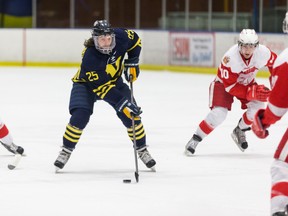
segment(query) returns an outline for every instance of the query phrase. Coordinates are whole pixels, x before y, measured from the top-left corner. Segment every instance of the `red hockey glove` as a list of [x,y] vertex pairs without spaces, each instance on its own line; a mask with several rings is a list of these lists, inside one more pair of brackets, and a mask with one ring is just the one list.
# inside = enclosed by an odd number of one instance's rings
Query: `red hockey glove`
[[269,134],[268,130],[266,129],[270,126],[268,125],[263,125],[262,121],[265,109],[261,109],[260,110],[259,109],[255,115],[254,120],[252,124],[252,130],[255,134],[258,137],[262,139],[266,138]]
[[271,91],[266,86],[262,85],[253,85],[249,87],[248,88],[247,92],[246,97],[248,101],[254,100],[263,101],[261,102],[266,102],[269,96]]

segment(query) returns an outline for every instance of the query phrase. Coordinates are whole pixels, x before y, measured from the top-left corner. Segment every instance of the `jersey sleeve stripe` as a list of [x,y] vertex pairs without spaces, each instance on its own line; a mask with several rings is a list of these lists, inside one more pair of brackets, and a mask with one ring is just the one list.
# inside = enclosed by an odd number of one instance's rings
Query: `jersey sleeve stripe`
[[126,51],[128,52],[132,50],[137,46],[140,46],[141,48],[141,39],[139,38],[135,44],[133,44],[135,45]]

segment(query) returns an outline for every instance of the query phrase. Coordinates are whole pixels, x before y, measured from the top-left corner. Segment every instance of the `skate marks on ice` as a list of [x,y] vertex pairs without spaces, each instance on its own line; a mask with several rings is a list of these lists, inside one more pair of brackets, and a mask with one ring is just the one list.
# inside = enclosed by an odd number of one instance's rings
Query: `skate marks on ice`
[[249,153],[221,153],[217,152],[219,153],[200,153],[189,156],[187,157],[204,158],[212,158],[221,160],[232,159],[232,160],[234,159],[239,160],[237,159],[249,160],[266,159],[271,159],[271,154],[267,153],[268,154]]
[[[229,135],[242,112],[234,106],[223,125],[217,130],[198,146],[193,157],[183,156],[184,147],[197,125],[206,115],[209,110],[207,106],[209,82],[216,76],[178,73],[143,71],[135,85],[135,95],[137,95],[137,102],[143,109],[143,121],[146,131],[149,150],[157,162],[156,173],[152,172],[139,162],[139,184],[123,184],[122,179],[134,179],[134,157],[130,141],[114,110],[100,102],[95,104],[94,112],[80,142],[65,168],[56,175],[53,163],[57,156],[66,124],[69,118],[68,108],[71,80],[78,68],[8,68],[0,68],[0,77],[4,80],[0,86],[0,91],[4,92],[10,89],[9,94],[0,108],[4,119],[10,127],[17,142],[29,150],[29,157],[23,158],[12,173],[6,168],[13,156],[0,155],[1,203],[0,211],[7,216],[23,215],[28,216],[40,216],[63,215],[76,216],[80,215],[123,216],[145,216],[149,215],[162,216],[189,216],[193,215],[208,216],[213,215],[230,216],[232,211],[233,216],[260,216],[269,214],[269,188],[270,184],[269,167],[275,145],[276,135],[280,137],[283,131],[279,130],[271,131],[275,138],[261,141],[252,136],[248,137],[250,147],[243,153],[238,149]],[[21,98],[18,89],[11,88],[11,81],[17,86],[21,86]],[[22,196],[15,196],[14,191],[21,191]],[[213,143],[216,139],[222,143]],[[80,198],[86,201],[79,202]],[[47,209],[47,204],[52,207]]]

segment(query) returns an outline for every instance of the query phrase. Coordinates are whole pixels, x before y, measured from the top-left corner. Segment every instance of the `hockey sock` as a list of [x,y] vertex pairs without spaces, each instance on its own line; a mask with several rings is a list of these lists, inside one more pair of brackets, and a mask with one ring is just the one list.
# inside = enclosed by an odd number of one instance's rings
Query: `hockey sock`
[[69,124],[66,127],[66,129],[63,138],[63,142],[64,146],[65,146],[71,149],[74,149],[80,138],[83,130],[80,129]]
[[271,198],[275,197],[276,196],[284,196],[288,197],[288,182],[279,182],[275,184],[272,187],[271,194]]
[[246,112],[245,112],[242,117],[239,121],[238,125],[241,130],[246,129],[248,129],[252,123],[252,121],[248,119],[247,114]]
[[[141,146],[145,144],[146,142],[146,134],[142,123],[138,124],[140,125],[135,125],[135,132],[136,144],[137,146]],[[133,141],[133,128],[131,127],[132,128],[127,128],[127,132],[130,139]]]
[[3,143],[10,145],[13,143],[13,139],[9,132],[9,131],[5,124],[1,127],[3,128],[0,128],[0,138]]
[[2,127],[0,126],[1,127],[0,130],[0,139],[1,139],[8,135],[9,131],[5,124],[3,124]]
[[199,125],[196,131],[196,134],[202,138],[202,139],[204,138],[214,130],[214,128],[212,128],[204,119]]

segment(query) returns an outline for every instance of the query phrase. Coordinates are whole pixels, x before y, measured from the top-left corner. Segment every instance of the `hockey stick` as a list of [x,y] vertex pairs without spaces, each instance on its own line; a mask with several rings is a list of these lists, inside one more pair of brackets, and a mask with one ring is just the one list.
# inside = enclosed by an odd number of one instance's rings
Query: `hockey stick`
[[[135,117],[133,113],[131,113],[132,124],[133,138],[133,145],[135,161],[135,176],[136,182],[139,182],[139,176],[138,165],[138,161],[136,147],[136,143],[135,126]],[[130,74],[129,79],[131,94],[131,102],[134,103],[134,98],[133,87],[133,83],[132,78],[133,80],[133,75]]]
[[12,143],[13,144],[6,144],[0,141],[1,144],[10,152],[14,154],[14,156],[12,160],[8,164],[8,168],[11,170],[15,169],[19,163],[22,157],[23,155],[24,157],[24,149],[22,147],[18,146],[18,147]]
[[11,170],[15,169],[19,163],[22,157],[22,155],[17,153],[14,155],[14,156],[12,161],[8,164],[8,168]]

